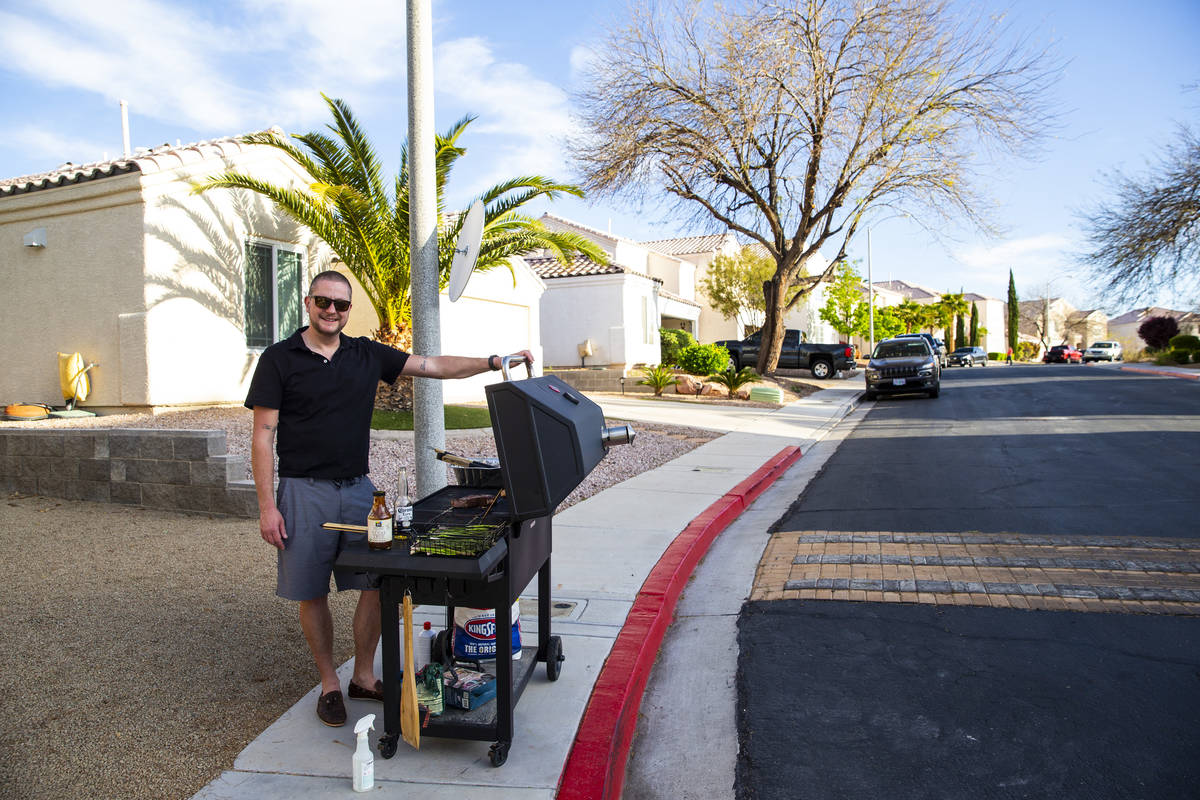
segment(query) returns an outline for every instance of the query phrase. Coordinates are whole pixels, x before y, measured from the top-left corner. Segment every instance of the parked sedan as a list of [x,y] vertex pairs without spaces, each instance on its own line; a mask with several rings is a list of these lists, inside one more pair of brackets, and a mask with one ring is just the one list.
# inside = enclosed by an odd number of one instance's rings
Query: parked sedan
[[865,395],[866,400],[874,400],[879,394],[925,393],[932,398],[938,397],[940,389],[940,366],[938,356],[924,338],[890,338],[878,343],[865,371],[866,390]]
[[1123,360],[1123,351],[1122,346],[1119,342],[1113,341],[1099,341],[1091,344],[1083,353],[1083,362],[1088,363],[1094,361],[1108,361],[1110,362]]
[[971,367],[977,364],[984,366],[988,366],[988,360],[986,351],[981,347],[973,347],[967,346],[958,348],[948,355],[948,361],[949,365]]
[[1082,363],[1083,356],[1081,351],[1070,345],[1058,345],[1050,348],[1043,357],[1043,363]]

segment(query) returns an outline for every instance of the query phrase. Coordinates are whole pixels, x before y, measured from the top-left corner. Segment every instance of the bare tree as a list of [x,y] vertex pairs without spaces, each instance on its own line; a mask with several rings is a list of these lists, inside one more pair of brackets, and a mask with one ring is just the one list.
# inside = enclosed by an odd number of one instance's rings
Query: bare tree
[[1000,43],[1003,31],[994,19],[960,23],[944,0],[746,0],[727,8],[689,0],[666,0],[631,12],[633,19],[598,44],[576,101],[584,133],[572,146],[586,185],[597,194],[639,196],[666,191],[680,214],[731,230],[764,246],[775,263],[775,273],[764,285],[767,310],[758,371],[771,372],[777,364],[785,314],[808,293],[787,291],[822,246],[831,245],[837,252],[812,275],[826,280],[845,256],[847,245],[869,212],[889,208],[905,211],[929,228],[943,217],[961,216],[986,230],[971,182],[980,149],[1013,154],[1035,140],[1047,126],[1046,93],[1058,71],[1044,51]]
[[1131,302],[1154,295],[1165,286],[1191,292],[1200,288],[1200,135],[1192,128],[1180,126],[1176,140],[1143,178],[1131,178],[1117,171],[1109,176],[1114,198],[1085,214],[1085,231],[1092,249],[1082,259],[1093,271],[1091,278],[1094,286],[1112,299]]

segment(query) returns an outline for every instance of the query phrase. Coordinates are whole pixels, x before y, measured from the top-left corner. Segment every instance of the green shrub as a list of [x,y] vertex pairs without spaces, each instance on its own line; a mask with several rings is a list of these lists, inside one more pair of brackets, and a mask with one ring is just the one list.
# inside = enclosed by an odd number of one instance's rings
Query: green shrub
[[1200,350],[1200,337],[1188,334],[1180,334],[1169,339],[1169,347],[1173,350],[1178,350],[1193,351]]
[[677,365],[680,350],[696,344],[694,337],[688,332],[683,330],[662,328],[660,334],[661,363],[667,365]]
[[738,390],[747,384],[755,382],[759,377],[752,367],[744,367],[735,373],[732,368],[720,373],[709,375],[706,379],[726,387],[731,398],[735,396]]
[[1037,356],[1040,347],[1035,343],[1031,342],[1019,342],[1014,352],[1014,356],[1017,360],[1026,361],[1034,360]]
[[1153,356],[1153,360],[1156,365],[1163,366],[1172,366],[1176,364],[1175,360],[1170,352],[1159,352]]
[[725,347],[713,344],[696,344],[682,349],[679,353],[678,362],[679,367],[689,374],[697,376],[705,376],[728,369],[730,359],[729,352]]
[[646,385],[652,388],[655,396],[661,396],[666,387],[674,384],[676,379],[673,368],[665,365],[659,365],[642,369],[643,378],[637,381],[637,385]]
[[989,352],[987,355],[988,359],[994,361],[1000,360],[1004,360],[1006,356],[1005,354],[997,352]]
[[1174,363],[1179,364],[1187,364],[1191,359],[1192,351],[1183,349],[1174,349],[1170,351],[1170,356]]

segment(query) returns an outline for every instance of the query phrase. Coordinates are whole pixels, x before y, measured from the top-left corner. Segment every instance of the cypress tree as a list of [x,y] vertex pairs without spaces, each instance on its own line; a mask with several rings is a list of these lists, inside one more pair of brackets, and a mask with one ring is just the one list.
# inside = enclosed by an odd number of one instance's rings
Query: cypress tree
[[979,346],[979,325],[977,304],[973,302],[970,319],[970,327],[969,342],[971,347]]
[[962,314],[956,316],[956,332],[955,341],[957,346],[961,347],[967,344],[967,340],[965,326],[965,320]]
[[1013,349],[1015,354],[1018,342],[1019,303],[1012,270],[1010,270],[1007,304],[1007,330],[1008,346]]

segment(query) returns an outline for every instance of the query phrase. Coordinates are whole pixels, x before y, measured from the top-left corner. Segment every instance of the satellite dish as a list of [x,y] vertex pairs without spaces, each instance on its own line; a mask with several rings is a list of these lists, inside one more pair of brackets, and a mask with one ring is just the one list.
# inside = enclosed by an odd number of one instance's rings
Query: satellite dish
[[479,254],[484,220],[484,209],[482,200],[477,199],[468,212],[457,239],[451,266],[448,291],[451,303],[457,301],[462,294],[472,273]]

